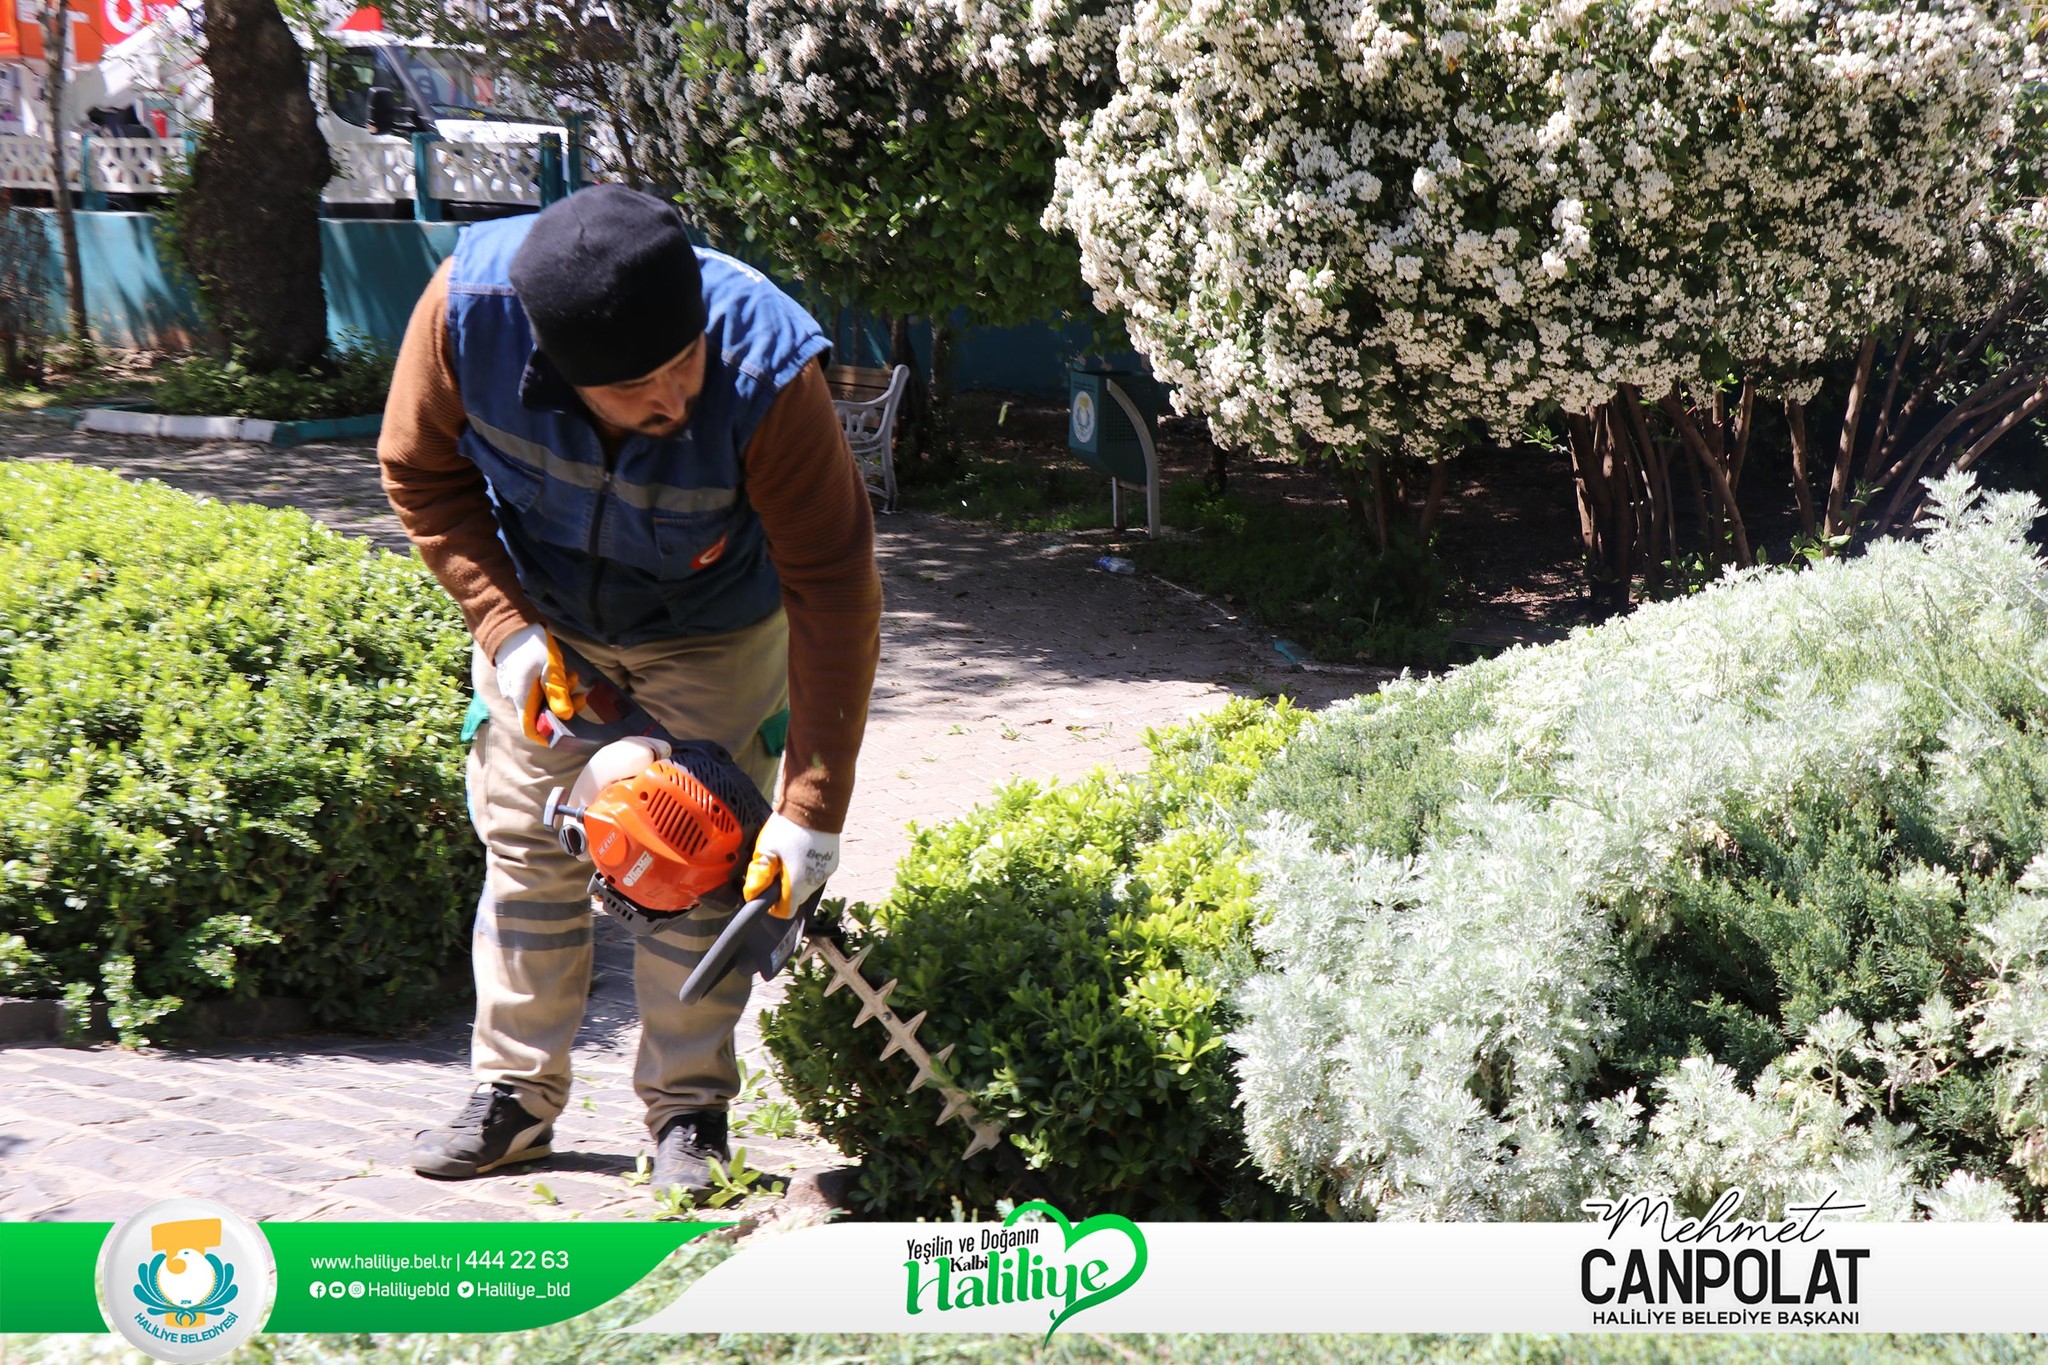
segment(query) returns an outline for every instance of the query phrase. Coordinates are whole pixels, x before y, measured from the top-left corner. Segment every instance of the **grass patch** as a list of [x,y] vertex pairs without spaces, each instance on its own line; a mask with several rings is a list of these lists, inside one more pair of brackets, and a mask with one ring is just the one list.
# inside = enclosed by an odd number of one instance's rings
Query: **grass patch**
[[1129,554],[1141,567],[1194,589],[1241,604],[1263,627],[1295,641],[1321,661],[1438,666],[1450,660],[1452,621],[1443,604],[1448,583],[1442,563],[1428,547],[1401,540],[1384,556],[1357,542],[1341,511],[1253,500],[1232,493],[1214,494],[1198,483],[1182,482],[1166,489],[1164,514],[1167,525],[1193,531],[1195,536],[1134,544]]
[[0,381],[0,414],[33,413],[48,408],[79,408],[112,401],[141,401],[156,380],[151,368],[157,357],[145,352],[117,352],[102,348],[84,352],[66,342],[53,342],[45,357],[45,375],[40,382],[12,383]]
[[906,509],[949,515],[1025,533],[1107,528],[1110,524],[1109,490],[1106,477],[1074,460],[1052,460],[1030,455],[962,451],[950,465],[930,470],[925,477],[900,489],[899,504]]

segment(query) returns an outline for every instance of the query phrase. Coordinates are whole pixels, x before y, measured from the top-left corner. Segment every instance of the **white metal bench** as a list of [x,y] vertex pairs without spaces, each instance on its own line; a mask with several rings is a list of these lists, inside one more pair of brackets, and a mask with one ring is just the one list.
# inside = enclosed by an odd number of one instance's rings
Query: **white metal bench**
[[897,492],[893,455],[896,420],[910,377],[909,367],[898,364],[890,370],[849,366],[831,366],[824,371],[844,433],[871,493],[879,498],[883,512],[895,510]]

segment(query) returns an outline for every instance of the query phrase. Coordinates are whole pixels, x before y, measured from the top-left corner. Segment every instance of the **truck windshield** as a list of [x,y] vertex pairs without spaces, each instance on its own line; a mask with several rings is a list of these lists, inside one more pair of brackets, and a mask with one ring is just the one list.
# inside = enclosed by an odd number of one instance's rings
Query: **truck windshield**
[[500,113],[503,102],[497,78],[472,68],[461,54],[444,50],[406,47],[393,53],[420,94],[428,101],[435,115],[484,117]]

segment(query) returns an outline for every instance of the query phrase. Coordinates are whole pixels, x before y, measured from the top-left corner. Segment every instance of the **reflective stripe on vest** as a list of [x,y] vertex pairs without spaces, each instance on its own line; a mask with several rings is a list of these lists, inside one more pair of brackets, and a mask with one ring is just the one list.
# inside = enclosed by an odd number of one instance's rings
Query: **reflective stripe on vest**
[[504,544],[525,589],[548,622],[616,646],[737,629],[764,618],[779,606],[780,588],[758,519],[745,495],[742,454],[778,393],[828,344],[810,317],[761,274],[716,252],[699,250],[707,312],[705,381],[685,429],[669,438],[628,435],[609,458],[589,417],[571,398],[561,408],[521,398],[522,379],[535,359],[529,326],[509,283],[509,264],[532,220],[529,216],[467,226],[458,245],[449,285],[448,333],[468,424],[459,446],[486,477]]

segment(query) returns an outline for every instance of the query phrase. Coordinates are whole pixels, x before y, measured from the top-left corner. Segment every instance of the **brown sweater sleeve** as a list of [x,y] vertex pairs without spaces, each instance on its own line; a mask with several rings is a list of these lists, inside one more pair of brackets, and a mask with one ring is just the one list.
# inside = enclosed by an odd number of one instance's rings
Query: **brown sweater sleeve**
[[502,545],[483,475],[456,447],[466,421],[449,351],[446,323],[447,281],[453,263],[444,261],[414,308],[395,366],[378,447],[384,490],[423,560],[458,605],[476,642],[491,656],[514,631],[541,619],[517,581],[512,561]]
[[789,679],[791,710],[780,811],[787,817],[820,833],[843,830],[879,654],[881,587],[875,558],[873,517],[864,481],[847,446],[820,367],[813,361],[783,390],[751,440],[744,455],[747,497],[760,517],[780,579],[789,626]]

